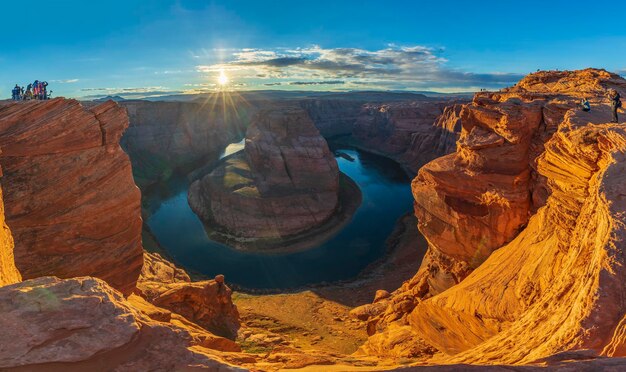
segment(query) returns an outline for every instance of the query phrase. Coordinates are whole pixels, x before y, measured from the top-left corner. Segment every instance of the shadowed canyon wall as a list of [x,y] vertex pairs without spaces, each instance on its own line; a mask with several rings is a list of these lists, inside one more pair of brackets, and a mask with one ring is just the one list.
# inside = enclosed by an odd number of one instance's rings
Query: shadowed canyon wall
[[130,156],[136,182],[141,187],[147,186],[161,179],[168,179],[174,170],[182,168],[188,172],[217,159],[221,151],[230,143],[243,137],[249,121],[257,110],[256,106],[243,102],[224,102],[225,98],[215,98],[215,101],[197,102],[170,102],[124,101],[119,103],[128,110],[130,125],[120,143]]

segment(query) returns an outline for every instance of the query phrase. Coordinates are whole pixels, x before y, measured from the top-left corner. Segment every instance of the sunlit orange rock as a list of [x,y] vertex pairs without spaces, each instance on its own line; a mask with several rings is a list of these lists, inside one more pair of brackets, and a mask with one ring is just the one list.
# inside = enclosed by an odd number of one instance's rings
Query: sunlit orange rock
[[221,350],[237,351],[238,347],[231,341],[217,337],[175,316],[168,320],[154,320],[149,304],[140,305],[137,298],[127,300],[118,292],[99,279],[85,277],[62,280],[51,277],[42,277],[7,286],[0,287],[0,325],[2,329],[0,333],[0,369],[20,368],[30,371],[50,371],[56,368],[66,370],[173,370],[204,369],[218,371],[228,371],[241,370],[224,361]]
[[[620,271],[622,245],[606,237],[619,232],[621,214],[609,209],[620,204],[607,196],[605,186],[619,194],[619,176],[606,180],[608,170],[621,168],[624,135],[620,126],[602,125],[611,119],[605,93],[610,87],[626,94],[626,80],[605,71],[588,69],[574,72],[543,72],[529,75],[514,87],[493,93],[480,93],[461,110],[462,131],[455,153],[435,160],[422,168],[412,185],[420,230],[429,242],[429,249],[417,274],[391,295],[384,310],[377,309],[367,320],[368,330],[373,336],[361,350],[373,353],[391,349],[411,329],[413,339],[449,355],[464,352],[456,361],[518,363],[538,359],[559,351],[582,347],[592,348],[598,353],[621,349],[621,336],[611,336],[624,311],[618,302],[598,297],[596,293],[614,293],[613,298],[621,298]],[[607,213],[601,217],[581,219],[587,203]],[[599,264],[590,256],[574,263],[582,249],[588,249],[608,260]],[[591,99],[592,111],[585,113],[578,108],[578,101],[583,95]],[[606,319],[595,313],[601,307],[607,311]],[[565,287],[587,283],[571,292]],[[515,345],[519,352],[514,352],[501,345]],[[600,284],[607,274],[609,279],[605,288]],[[560,330],[553,327],[558,324],[565,324]]]
[[[10,231],[5,222],[4,211],[4,206],[2,198],[2,190],[0,187],[0,286],[11,284],[21,281],[21,276],[16,267],[15,266],[13,250],[14,246],[13,239]],[[0,170],[0,177],[1,175],[1,168]]]

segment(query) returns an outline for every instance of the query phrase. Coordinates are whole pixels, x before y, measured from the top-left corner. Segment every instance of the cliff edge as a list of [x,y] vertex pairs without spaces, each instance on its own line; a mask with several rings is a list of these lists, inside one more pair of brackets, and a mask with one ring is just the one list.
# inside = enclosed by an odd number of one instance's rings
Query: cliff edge
[[120,137],[128,125],[126,111],[110,101],[88,109],[76,101],[59,98],[47,101],[5,102],[0,104],[0,163],[5,174],[1,178],[6,219],[15,240],[15,262],[24,279],[50,275],[66,278],[89,275],[100,278],[125,293],[130,293],[140,273],[143,257],[141,239],[140,193],[133,181],[129,159],[119,146]]

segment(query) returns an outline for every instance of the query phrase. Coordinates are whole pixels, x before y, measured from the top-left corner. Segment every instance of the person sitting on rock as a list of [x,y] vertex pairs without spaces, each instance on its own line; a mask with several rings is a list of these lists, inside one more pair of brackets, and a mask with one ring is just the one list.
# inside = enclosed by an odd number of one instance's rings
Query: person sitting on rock
[[32,89],[33,85],[32,84],[28,84],[26,90],[25,94],[24,95],[24,100],[31,100],[33,97]]
[[590,104],[587,98],[583,98],[580,104],[581,106],[582,111],[589,112],[591,108],[590,109]]
[[615,90],[613,89],[609,91],[609,97],[611,102],[612,116],[612,122],[614,123],[618,123],[618,117],[617,110],[622,107],[621,98],[620,94]]

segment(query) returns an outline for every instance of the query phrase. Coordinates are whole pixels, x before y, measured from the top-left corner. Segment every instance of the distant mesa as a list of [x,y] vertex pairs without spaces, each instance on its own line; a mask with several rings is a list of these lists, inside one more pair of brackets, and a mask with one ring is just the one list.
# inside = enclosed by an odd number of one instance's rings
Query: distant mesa
[[109,95],[109,96],[104,97],[100,98],[94,100],[94,102],[105,102],[111,100],[116,102],[125,101],[126,99],[118,95],[114,96]]
[[[189,203],[194,212],[212,227],[217,226],[216,239],[227,240],[230,244],[243,249],[262,246],[269,248],[275,243],[283,248],[285,242],[296,243],[298,235],[319,228],[313,235],[318,239],[325,237],[333,230],[342,226],[360,203],[360,193],[357,186],[346,176],[340,173],[337,163],[327,144],[305,111],[300,108],[283,108],[277,109],[266,109],[257,114],[247,131],[244,150],[225,159],[209,174],[192,184],[189,191]],[[296,244],[301,250],[302,244]]]

